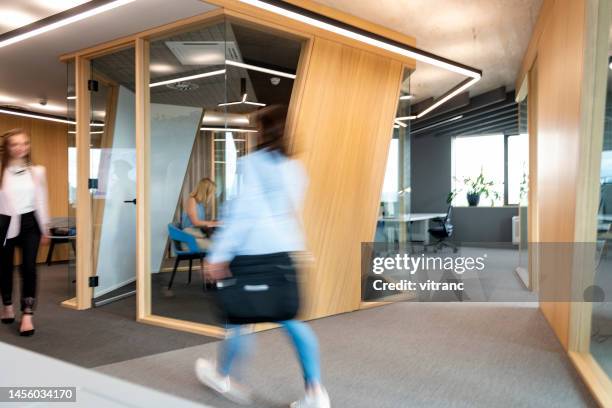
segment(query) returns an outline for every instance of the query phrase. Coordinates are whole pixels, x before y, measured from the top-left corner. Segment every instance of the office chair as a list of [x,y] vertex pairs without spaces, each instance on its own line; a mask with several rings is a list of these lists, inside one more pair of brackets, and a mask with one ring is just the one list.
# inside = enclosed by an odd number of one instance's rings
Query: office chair
[[452,208],[449,204],[445,218],[435,218],[431,221],[439,225],[435,225],[428,229],[428,233],[438,241],[425,245],[425,248],[430,247],[436,252],[446,247],[453,249],[454,254],[459,251],[456,245],[448,240],[453,235],[453,225],[451,222]]
[[[170,223],[172,224],[168,224],[168,234],[173,243],[176,257],[171,277],[169,282],[168,289],[169,291],[171,289],[179,263],[184,260],[189,260],[189,268],[188,283],[191,283],[192,273],[192,265],[194,259],[199,259],[202,266],[203,260],[207,253],[201,251],[194,236],[187,233],[179,229],[177,225]],[[181,244],[183,243],[187,244],[188,250],[184,250]],[[204,281],[204,285],[206,288],[206,281]]]

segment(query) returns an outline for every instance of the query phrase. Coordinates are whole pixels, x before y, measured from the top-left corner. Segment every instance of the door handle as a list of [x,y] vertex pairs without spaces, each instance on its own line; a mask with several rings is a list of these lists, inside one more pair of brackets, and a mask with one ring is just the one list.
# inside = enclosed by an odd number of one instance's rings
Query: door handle
[[135,197],[133,200],[125,200],[122,202],[127,203],[131,203],[135,205],[136,205],[137,201]]

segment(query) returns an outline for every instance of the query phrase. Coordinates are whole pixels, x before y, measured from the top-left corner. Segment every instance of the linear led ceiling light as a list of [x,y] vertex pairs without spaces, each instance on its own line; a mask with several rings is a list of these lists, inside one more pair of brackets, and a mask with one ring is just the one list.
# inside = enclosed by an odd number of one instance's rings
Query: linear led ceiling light
[[153,83],[148,84],[150,88],[174,83],[186,81],[203,78],[219,75],[224,75],[226,72],[225,68],[220,70],[212,71],[204,73],[172,79]]
[[266,68],[254,65],[230,60],[226,60],[225,62],[227,66],[228,65],[242,68],[257,71],[274,75],[287,78],[294,79],[296,78],[296,75],[294,74]]
[[257,130],[251,129],[230,128],[224,128],[218,127],[220,128],[212,127],[201,127],[200,130],[207,131],[227,132],[246,133],[257,133]]
[[16,116],[42,120],[60,123],[69,124],[74,124],[76,122],[68,120],[55,117],[51,116],[40,115],[31,113],[16,111],[4,109],[0,109],[0,113]]
[[407,95],[400,96],[399,99],[400,100],[410,100],[414,98],[415,97],[411,94],[407,94]]
[[51,31],[65,26],[94,16],[130,3],[136,0],[92,0],[92,1],[46,18],[28,25],[6,33],[0,36],[0,48],[8,46]]
[[[0,108],[0,113],[15,116],[24,117],[41,120],[72,125],[76,125],[76,121],[72,120],[64,119],[58,117],[45,115],[41,114],[32,113],[25,111],[14,110],[4,109]],[[93,123],[93,122],[89,124],[92,127],[104,127],[104,123]]]
[[266,104],[264,103],[255,102],[249,101],[247,100],[246,83],[246,78],[242,77],[240,83],[240,87],[241,87],[240,91],[242,95],[243,95],[241,100],[239,101],[220,103],[217,105],[220,107],[234,105],[246,104],[250,105],[259,106],[266,106]]
[[482,75],[481,71],[471,67],[397,41],[385,37],[306,9],[280,0],[239,0],[244,3],[325,30],[397,54],[453,72],[466,76],[468,79],[462,82],[445,94],[424,110],[415,115],[417,119],[430,112],[479,81]]

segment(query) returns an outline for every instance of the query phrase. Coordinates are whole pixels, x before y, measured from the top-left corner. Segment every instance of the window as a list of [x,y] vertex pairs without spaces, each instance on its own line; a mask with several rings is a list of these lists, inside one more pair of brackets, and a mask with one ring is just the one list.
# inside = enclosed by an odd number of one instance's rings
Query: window
[[485,182],[493,183],[488,189],[489,195],[481,194],[478,206],[498,206],[503,205],[504,177],[504,134],[463,137],[456,137],[452,139],[452,189],[456,194],[453,200],[453,206],[468,206],[467,194],[470,190],[469,183],[482,174]]
[[398,149],[399,139],[393,138],[390,145],[389,150],[384,178],[382,196],[381,201],[386,203],[397,202],[398,198],[398,193],[399,183],[398,179],[399,175],[398,171],[399,164]]
[[508,157],[507,155],[508,187],[508,196],[507,203],[510,205],[517,205],[525,203],[527,199],[528,176],[529,166],[528,168],[529,158],[529,141],[527,133],[508,137],[507,145]]
[[[77,151],[76,147],[68,147],[68,168],[69,190],[69,203],[74,206],[76,204],[77,184]],[[96,148],[90,148],[90,179],[97,179],[100,163],[102,149]]]

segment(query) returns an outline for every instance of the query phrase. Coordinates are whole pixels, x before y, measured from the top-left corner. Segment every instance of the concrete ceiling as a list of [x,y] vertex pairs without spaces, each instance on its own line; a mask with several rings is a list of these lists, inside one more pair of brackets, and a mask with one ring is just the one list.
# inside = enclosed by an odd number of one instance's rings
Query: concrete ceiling
[[[137,0],[126,5],[21,42],[0,49],[0,106],[13,106],[36,112],[59,115],[64,115],[66,111],[66,83],[67,73],[66,66],[57,59],[60,55],[83,48],[208,11],[215,8],[198,0]],[[33,8],[42,0],[0,0],[4,10]],[[70,0],[48,0],[43,3],[65,3]],[[47,99],[47,103],[44,107],[38,103],[42,99]]]
[[[542,0],[341,0],[317,0],[318,2],[416,38],[418,47],[464,64],[483,70],[483,79],[469,90],[471,95],[476,95],[503,85],[509,90],[514,89],[514,82],[540,8]],[[465,77],[418,62],[416,72],[410,77],[410,92],[415,95],[416,101],[433,96],[438,96],[459,82]]]
[[90,0],[55,0],[51,1],[45,0],[0,0],[0,34],[13,30],[34,22],[66,10],[88,2]]
[[[504,85],[512,90],[521,60],[528,43],[542,0],[317,0],[321,3],[415,37],[420,48],[483,70],[483,79],[469,91],[473,95]],[[62,115],[66,108],[66,67],[56,59],[62,54],[207,11],[214,7],[197,0],[137,0],[127,5],[22,42],[0,49],[0,106],[12,105],[34,111]],[[416,95],[417,100],[439,95],[460,81],[463,77],[419,62],[416,71],[410,78],[410,92]],[[0,9],[10,7],[21,10],[35,10],[43,3],[65,4],[80,0],[0,0]],[[38,8],[39,18],[50,14],[48,10]],[[38,102],[42,99],[48,99],[47,106],[41,106]],[[8,29],[6,23],[0,31]]]

